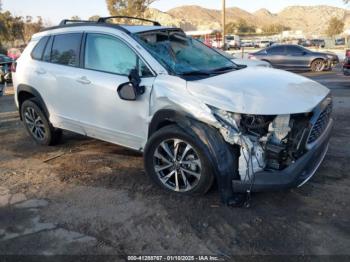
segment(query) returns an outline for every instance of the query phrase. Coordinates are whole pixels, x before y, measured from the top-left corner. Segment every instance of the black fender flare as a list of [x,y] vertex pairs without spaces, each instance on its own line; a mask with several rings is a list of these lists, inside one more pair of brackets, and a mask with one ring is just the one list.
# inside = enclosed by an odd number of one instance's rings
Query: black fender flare
[[[38,105],[44,112],[46,117],[49,119],[50,115],[46,105],[40,93],[33,87],[28,85],[23,84],[19,84],[17,88],[17,98],[19,103],[19,97],[21,92],[25,92],[30,94],[34,96],[36,98]],[[19,112],[21,120],[22,120],[21,111],[21,104],[19,104]]]
[[238,169],[239,149],[234,146],[227,143],[216,128],[193,118],[189,114],[172,110],[161,110],[154,115],[149,128],[150,136],[159,129],[162,123],[166,122],[178,125],[183,130],[190,135],[200,140],[208,148],[206,153],[213,169],[214,174],[216,178],[222,202],[227,205],[234,196],[234,193],[232,185],[232,180],[239,178]]

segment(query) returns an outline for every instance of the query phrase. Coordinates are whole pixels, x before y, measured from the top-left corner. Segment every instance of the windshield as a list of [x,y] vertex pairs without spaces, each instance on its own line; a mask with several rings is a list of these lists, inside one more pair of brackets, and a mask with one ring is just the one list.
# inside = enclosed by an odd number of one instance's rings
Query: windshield
[[224,73],[230,70],[237,69],[237,66],[231,61],[214,50],[208,47],[201,42],[188,37],[181,31],[175,31],[166,30],[162,31],[156,31],[141,33],[137,35],[145,48],[151,52],[154,57],[168,69],[177,75],[188,75],[193,74],[207,76],[214,74]]

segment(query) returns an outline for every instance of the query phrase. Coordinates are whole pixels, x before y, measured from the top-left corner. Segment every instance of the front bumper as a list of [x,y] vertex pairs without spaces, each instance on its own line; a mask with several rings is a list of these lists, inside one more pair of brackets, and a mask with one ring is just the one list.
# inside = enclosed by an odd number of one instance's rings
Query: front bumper
[[250,190],[251,192],[274,191],[298,187],[303,185],[314,175],[321,164],[328,150],[329,142],[333,125],[333,120],[330,118],[327,128],[317,141],[315,141],[309,151],[295,162],[283,170],[279,171],[267,171],[257,172],[253,183],[234,180],[232,182],[234,192],[242,193]]

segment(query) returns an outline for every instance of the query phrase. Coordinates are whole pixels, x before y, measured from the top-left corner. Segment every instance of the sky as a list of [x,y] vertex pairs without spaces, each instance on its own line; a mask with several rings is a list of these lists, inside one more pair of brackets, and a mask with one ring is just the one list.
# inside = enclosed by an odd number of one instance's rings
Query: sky
[[[65,18],[69,18],[76,15],[84,19],[94,15],[107,16],[108,12],[106,7],[105,0],[2,0],[3,4],[3,10],[8,10],[15,14],[15,15],[22,16],[30,15],[34,17],[38,16],[42,16],[47,23],[55,24]],[[342,0],[239,0],[226,0],[227,7],[235,6],[251,12],[253,12],[261,8],[265,8],[273,12],[278,12],[285,7],[292,5],[328,5],[346,8],[350,8],[350,5],[344,5]],[[160,9],[162,11],[166,11],[172,8],[183,5],[199,5],[206,8],[219,9],[221,8],[221,0],[158,0],[152,4],[152,7]]]

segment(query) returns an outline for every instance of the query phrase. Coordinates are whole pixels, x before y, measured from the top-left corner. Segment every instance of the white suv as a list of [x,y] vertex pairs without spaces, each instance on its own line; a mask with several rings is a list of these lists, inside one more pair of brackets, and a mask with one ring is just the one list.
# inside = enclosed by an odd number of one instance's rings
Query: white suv
[[320,84],[292,73],[268,68],[239,66],[216,51],[189,37],[180,29],[160,26],[156,21],[153,26],[133,26],[108,23],[109,18],[102,18],[97,22],[83,22],[75,23],[65,20],[59,26],[47,29],[35,35],[18,61],[14,76],[15,98],[21,117],[28,132],[38,144],[49,145],[57,142],[63,129],[120,145],[143,152],[146,172],[163,188],[180,193],[206,193],[216,179],[224,203],[233,203],[237,193],[283,189],[302,185],[314,174],[326,154],[333,122],[331,117],[332,103],[329,90]]

